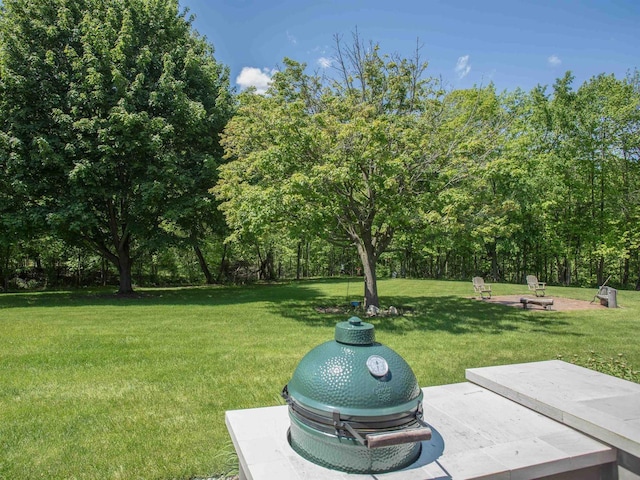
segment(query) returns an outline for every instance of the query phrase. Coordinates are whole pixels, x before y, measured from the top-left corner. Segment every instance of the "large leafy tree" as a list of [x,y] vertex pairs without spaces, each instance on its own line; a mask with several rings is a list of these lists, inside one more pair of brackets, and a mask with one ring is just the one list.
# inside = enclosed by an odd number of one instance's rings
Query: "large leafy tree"
[[[511,125],[516,114],[516,100],[505,94],[498,96],[491,85],[481,90],[461,90],[449,94],[459,100],[457,121],[451,125],[454,130],[468,130],[465,124],[471,120],[477,131],[469,131],[464,150],[470,158],[463,164],[465,168],[457,175],[464,177],[464,181],[454,182],[440,189],[435,200],[435,206],[428,216],[430,228],[421,228],[413,237],[414,246],[431,257],[443,258],[445,264],[450,254],[463,251],[477,253],[490,259],[490,276],[497,281],[501,275],[498,268],[498,249],[501,243],[511,238],[516,227],[512,221],[517,209],[513,197],[514,185],[519,175],[517,162],[513,160],[504,144],[507,138],[507,126]],[[482,265],[476,265],[474,274],[489,274]],[[482,134],[488,125],[492,126],[492,135]],[[444,269],[439,264],[436,275],[441,275]],[[450,168],[458,168],[458,162],[453,161]]]
[[[588,216],[590,236],[588,240],[594,257],[597,281],[600,285],[605,280],[607,272],[612,272],[629,255],[629,246],[637,241],[637,218],[633,219],[633,212],[637,213],[638,198],[637,193],[637,155],[639,127],[640,99],[628,79],[620,80],[611,75],[602,74],[592,78],[577,90],[578,109],[576,116],[577,131],[576,142],[578,148],[580,165],[585,173],[589,199],[589,211]],[[637,154],[634,159],[634,146]]]
[[632,76],[622,81],[612,76],[600,75],[584,83],[577,91],[572,88],[573,76],[568,72],[553,85],[553,95],[549,97],[541,87],[532,90],[533,113],[528,126],[532,148],[531,153],[538,165],[536,173],[539,197],[545,200],[540,205],[540,219],[545,231],[543,243],[545,255],[555,260],[559,281],[567,284],[577,281],[595,281],[600,284],[619,264],[624,264],[623,284],[629,280],[629,258],[637,244],[636,216],[637,212],[637,162],[639,97],[633,86]]
[[463,178],[469,171],[469,165],[485,156],[487,142],[478,138],[497,134],[495,125],[476,114],[478,104],[484,97],[474,90],[464,94],[449,93],[442,89],[439,82],[425,76],[426,64],[421,61],[418,49],[414,58],[383,55],[376,44],[365,45],[356,33],[351,45],[346,47],[336,39],[336,76],[329,78],[306,74],[304,65],[285,59],[285,70],[276,74],[267,95],[243,94],[239,110],[224,132],[223,141],[230,162],[222,167],[220,182],[217,187],[227,219],[236,232],[264,235],[272,228],[285,228],[298,238],[313,232],[332,242],[354,245],[361,260],[364,276],[365,305],[378,305],[376,266],[381,254],[386,251],[397,232],[413,229],[422,224],[438,193]]
[[631,259],[636,259],[635,289],[640,291],[640,237],[640,72],[636,70],[626,77],[623,88],[617,92],[623,92],[622,99],[623,103],[616,102],[617,113],[623,118],[622,127],[617,131],[618,147],[618,166],[620,173],[620,201],[622,216],[618,218],[618,225],[623,227],[622,239],[628,251],[624,258],[622,283],[626,284],[630,278]]
[[5,291],[8,287],[10,272],[11,257],[20,238],[20,233],[24,226],[24,220],[26,213],[21,201],[21,197],[14,187],[9,169],[8,160],[6,156],[0,155],[0,292]]
[[[163,235],[174,230],[169,224],[179,221],[194,232],[198,231],[194,218],[211,199],[206,187],[214,180],[215,165],[220,158],[218,136],[232,110],[227,68],[215,61],[212,47],[193,30],[189,19],[179,9],[178,0],[54,0],[43,2],[4,0],[0,14],[0,124],[2,128],[2,155],[13,173],[12,185],[25,194],[49,227],[67,241],[95,250],[119,269],[121,294],[132,291],[131,266],[138,253],[157,247]],[[177,205],[186,204],[194,197],[193,215],[177,214]]]
[[531,92],[532,104],[532,113],[530,125],[533,132],[530,138],[533,143],[530,150],[536,158],[538,165],[536,175],[541,182],[538,198],[545,200],[540,204],[539,214],[543,228],[545,263],[555,261],[558,281],[567,284],[571,283],[583,241],[589,231],[586,213],[588,209],[588,191],[583,175],[584,169],[578,167],[577,161],[580,157],[576,140],[576,117],[578,110],[576,94],[572,87],[573,77],[568,71],[562,78],[558,78],[553,86],[553,95],[547,94],[546,87],[537,87]]

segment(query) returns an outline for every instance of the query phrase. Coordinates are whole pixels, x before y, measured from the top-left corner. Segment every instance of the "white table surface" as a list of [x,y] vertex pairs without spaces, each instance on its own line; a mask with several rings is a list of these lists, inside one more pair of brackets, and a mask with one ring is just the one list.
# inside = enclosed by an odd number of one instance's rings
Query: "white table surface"
[[635,456],[640,458],[640,384],[631,382],[558,360],[471,369],[466,370],[466,379],[475,383],[580,431],[588,434]]
[[309,480],[352,479],[408,480],[447,479],[530,479],[609,463],[616,461],[616,450],[589,437],[477,385],[469,382],[442,386],[424,388],[424,418],[432,428],[432,439],[423,443],[421,456],[414,464],[400,471],[373,475],[348,474],[318,466],[306,460],[293,451],[287,440],[287,431],[290,423],[286,406],[280,406],[230,411],[226,412],[226,422],[240,460],[241,469],[248,479]]

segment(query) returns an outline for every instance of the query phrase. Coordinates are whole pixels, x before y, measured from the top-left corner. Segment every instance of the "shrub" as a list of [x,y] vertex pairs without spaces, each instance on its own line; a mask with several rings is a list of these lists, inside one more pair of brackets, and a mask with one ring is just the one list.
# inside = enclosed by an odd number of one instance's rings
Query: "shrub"
[[[634,382],[640,383],[640,372],[628,363],[624,357],[624,353],[618,353],[616,357],[604,357],[594,351],[590,351],[586,357],[581,357],[577,354],[573,354],[570,358],[565,361],[578,365],[603,373]],[[557,358],[564,361],[563,355],[559,354]]]

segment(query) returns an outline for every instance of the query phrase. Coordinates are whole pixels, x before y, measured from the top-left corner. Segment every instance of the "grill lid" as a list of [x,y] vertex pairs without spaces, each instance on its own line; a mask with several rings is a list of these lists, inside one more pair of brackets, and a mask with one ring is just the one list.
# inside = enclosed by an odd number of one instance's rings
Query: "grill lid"
[[290,399],[306,410],[324,417],[331,417],[334,411],[339,411],[342,418],[356,417],[360,419],[366,417],[383,418],[415,412],[418,404],[422,402],[422,392],[419,387],[414,373],[404,359],[393,350],[375,341],[374,326],[353,316],[348,322],[337,323],[335,331],[335,340],[319,345],[306,354],[298,365],[287,387]]

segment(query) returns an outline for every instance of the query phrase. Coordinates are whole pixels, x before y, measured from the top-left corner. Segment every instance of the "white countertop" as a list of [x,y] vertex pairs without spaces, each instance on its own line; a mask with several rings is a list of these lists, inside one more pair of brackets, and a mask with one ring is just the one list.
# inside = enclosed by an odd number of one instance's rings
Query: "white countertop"
[[558,360],[471,369],[466,370],[466,378],[470,381],[578,430],[584,432],[635,456],[640,458],[640,384],[631,382]]
[[470,382],[450,385],[424,388],[424,419],[431,427],[433,433],[431,441],[422,442],[422,454],[414,464],[402,470],[383,474],[365,475],[349,474],[321,467],[306,460],[293,451],[287,440],[287,432],[290,423],[286,406],[280,406],[230,411],[226,412],[226,422],[240,460],[241,476],[254,480],[270,479],[287,480],[371,479],[388,480],[467,479],[530,479],[615,462],[617,450],[477,385]]

